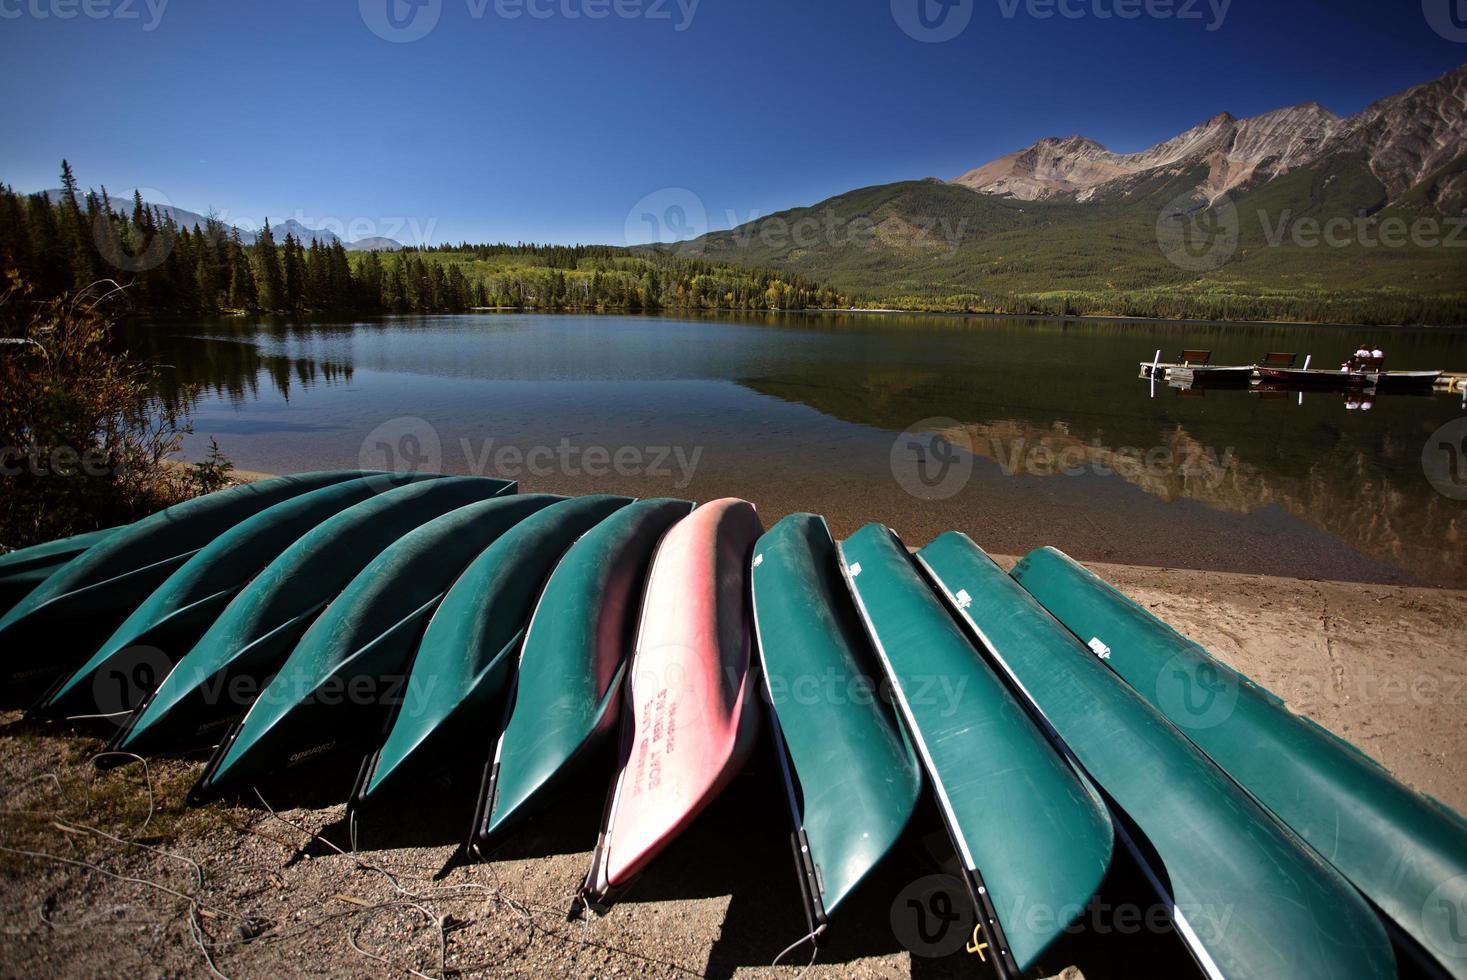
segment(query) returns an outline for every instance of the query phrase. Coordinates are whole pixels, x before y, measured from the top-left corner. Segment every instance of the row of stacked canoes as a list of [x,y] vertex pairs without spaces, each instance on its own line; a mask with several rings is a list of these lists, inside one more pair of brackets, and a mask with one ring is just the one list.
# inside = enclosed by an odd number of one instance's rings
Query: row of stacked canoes
[[1008,574],[962,534],[946,534],[913,555],[890,530],[873,524],[838,544],[820,517],[794,514],[766,532],[752,504],[517,494],[515,484],[493,479],[351,472],[314,473],[244,485],[181,505],[137,523],[0,557],[0,692],[44,719],[113,722],[112,756],[211,753],[192,799],[234,794],[303,766],[328,765],[359,771],[350,806],[358,820],[382,800],[411,798],[437,769],[467,766],[485,773],[467,851],[484,855],[575,786],[607,787],[602,832],[582,894],[593,908],[609,906],[743,769],[763,732],[776,749],[812,938],[839,928],[841,909],[897,844],[929,790],[960,862],[978,926],[972,946],[1000,977],[1028,972],[1096,895],[1122,848],[1142,869],[1204,976],[1237,978],[1392,977],[1399,968],[1467,978],[1467,824],[1190,642],[1058,551],[1038,550]]

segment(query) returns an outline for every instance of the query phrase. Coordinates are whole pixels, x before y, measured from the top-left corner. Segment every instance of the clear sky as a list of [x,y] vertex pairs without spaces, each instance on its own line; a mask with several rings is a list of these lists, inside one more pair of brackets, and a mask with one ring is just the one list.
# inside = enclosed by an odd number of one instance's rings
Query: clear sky
[[640,209],[663,215],[691,193],[714,229],[866,185],[927,176],[950,177],[1049,135],[1084,133],[1121,152],[1143,148],[1225,110],[1241,116],[1313,99],[1342,114],[1467,62],[1458,0],[0,0],[0,180],[26,192],[56,186],[60,159],[68,157],[85,187],[105,183],[115,196],[143,186],[147,196],[245,223],[296,217],[308,225],[357,223],[405,239],[624,243]]

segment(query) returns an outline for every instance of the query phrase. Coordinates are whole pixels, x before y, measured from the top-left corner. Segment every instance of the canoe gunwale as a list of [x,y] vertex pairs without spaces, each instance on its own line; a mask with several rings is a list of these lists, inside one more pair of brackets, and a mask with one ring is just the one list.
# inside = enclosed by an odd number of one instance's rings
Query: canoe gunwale
[[[632,502],[580,536],[565,551],[548,577],[530,618],[516,668],[506,693],[503,716],[496,734],[493,756],[487,765],[467,854],[482,859],[529,813],[540,796],[603,750],[621,718],[621,690],[629,671],[635,626],[647,573],[665,533],[695,509],[693,502],[671,498],[648,498]],[[566,598],[556,590],[562,575],[569,575],[575,587],[595,586],[594,606],[571,611],[586,616],[591,632],[575,641],[589,644],[576,650],[589,655],[585,663],[575,665],[595,672],[597,658],[611,652],[616,656],[616,667],[588,710],[578,742],[527,791],[523,781],[514,787],[517,794],[508,812],[500,813],[505,781],[504,754],[514,728],[515,712],[520,703],[522,670],[526,658],[538,650],[536,624],[547,601]],[[622,588],[626,589],[621,632],[613,650],[602,649],[599,628],[605,626],[605,602]],[[585,560],[578,552],[594,534],[596,567],[608,571],[589,579],[569,563]],[[544,752],[542,741],[533,742],[534,753]],[[634,569],[626,564],[633,556],[637,561]],[[610,570],[615,568],[626,570],[613,576]],[[550,657],[552,649],[537,654]]]
[[[944,826],[961,859],[961,870],[964,883],[983,922],[983,928],[995,955],[991,965],[1000,980],[1019,980],[1022,974],[1014,960],[1008,940],[985,882],[977,868],[939,771],[918,725],[902,684],[852,575],[845,554],[845,542],[836,541],[842,574],[877,654],[891,682],[890,688],[912,741],[923,761],[924,767],[942,812]],[[908,552],[899,536],[889,528],[882,528],[903,552]]]
[[[499,779],[502,757],[503,727],[493,755],[486,765],[470,839],[465,850],[467,856],[482,861],[488,861],[492,852],[506,832],[513,828],[523,814],[513,814],[492,829],[487,826],[497,808],[501,788]],[[597,705],[595,732],[602,732],[611,705],[621,699],[622,688],[630,663],[624,660],[615,673]],[[597,747],[591,739],[580,745],[564,763],[564,767],[571,768],[596,751]],[[506,724],[512,708],[518,685],[517,669],[506,702]],[[557,774],[551,774],[541,786],[548,784]],[[522,657],[525,644],[521,644],[520,652]]]
[[506,688],[503,707],[496,731],[493,752],[483,768],[480,790],[477,798],[469,835],[462,852],[469,859],[487,860],[491,845],[491,835],[487,827],[492,818],[499,790],[498,780],[504,736],[513,713],[519,686],[519,677],[524,655],[525,645],[541,612],[551,582],[577,543],[588,534],[589,530],[577,536],[556,561],[541,587],[530,616],[523,631],[516,637],[515,666]]
[[803,908],[809,932],[803,941],[810,941],[818,948],[824,945],[829,932],[829,916],[823,900],[823,887],[811,851],[804,824],[804,816],[800,804],[799,782],[777,712],[774,708],[774,699],[757,610],[757,591],[751,569],[749,591],[754,640],[761,668],[760,686],[769,706],[767,719],[770,726],[772,751],[777,761],[792,827],[790,841],[797,871]]
[[[247,676],[254,682],[254,695],[236,711],[222,711],[212,703],[210,726],[229,723],[247,712],[311,626],[360,572],[394,542],[436,519],[468,505],[516,497],[517,484],[487,477],[433,477],[378,492],[316,523],[258,572],[162,683],[157,694],[168,688],[168,683],[187,664],[193,663],[195,674],[208,672],[186,688],[170,692],[169,713],[187,703],[197,707],[205,682]],[[139,723],[157,702],[154,697],[133,716]],[[122,737],[131,738],[139,733],[135,722]],[[118,742],[119,751],[129,747]]]
[[[464,717],[481,707],[480,700],[483,696],[485,682],[505,670],[505,666],[522,646],[526,631],[522,628],[497,654],[492,657],[465,688],[463,696],[435,726],[414,743],[409,753],[402,757],[403,762],[416,757],[425,745],[438,740],[459,725]],[[382,746],[369,756],[370,767],[364,767],[363,778],[352,790],[352,805],[366,807],[385,788],[397,783],[396,774],[402,770],[394,768],[379,782],[377,776]],[[389,721],[389,728],[396,724],[397,716]]]
[[[237,666],[264,645],[277,640],[292,630],[308,628],[309,624],[330,604],[329,598],[281,623],[234,651],[230,659],[188,690],[188,696],[177,702],[156,720],[164,721],[173,710],[195,702],[200,690],[217,684],[222,689],[236,673]],[[130,752],[126,744],[133,735],[136,725],[145,715],[162,689],[162,684],[130,715],[127,723],[106,746],[107,752],[125,754]],[[217,744],[193,744],[167,750],[167,754],[193,754],[217,749]],[[157,754],[159,750],[147,750],[146,754]],[[178,670],[183,660],[172,669]]]
[[[1378,916],[1354,887],[1253,800],[1161,712],[1119,679],[1098,652],[1079,639],[965,534],[948,532],[922,550],[929,564],[943,571],[949,584],[965,586],[953,599],[966,607],[960,620],[978,623],[1003,645],[1005,663],[1025,679],[1068,742],[1129,821],[1140,847],[1152,849],[1152,866],[1170,887],[1157,893],[1172,900],[1174,929],[1208,977],[1328,976],[1385,979],[1399,976],[1389,938]],[[1237,914],[1226,929],[1206,909],[1235,906]]]
[[[231,596],[242,592],[276,558],[311,530],[347,509],[386,492],[372,476],[364,474],[358,478],[344,480],[283,500],[237,523],[197,550],[129,614],[99,645],[95,653],[50,693],[43,705],[48,712],[63,713],[69,701],[77,699],[80,686],[96,676],[128,648],[141,645],[185,621],[184,617],[198,612],[201,604],[222,595]],[[403,486],[423,486],[445,477],[437,474],[421,474],[394,479]],[[207,632],[208,623],[190,636],[178,638],[184,654]]]
[[[796,513],[781,520],[756,543],[749,570],[751,608],[761,676],[760,683],[771,727],[770,750],[778,767],[789,815],[789,839],[809,933],[799,941],[824,946],[835,913],[887,858],[905,832],[922,797],[922,763],[894,706],[876,699],[864,711],[854,705],[835,716],[821,713],[813,725],[796,725],[794,746],[773,689],[775,679],[803,671],[836,670],[850,682],[862,680],[875,685],[880,668],[866,628],[849,596],[836,541],[824,516]],[[830,763],[859,772],[881,771],[883,791],[857,779],[840,781],[845,798],[829,796],[831,786],[816,787],[813,820],[805,781],[800,774],[795,744],[816,780]],[[877,731],[893,740],[883,746],[891,755],[820,759],[824,737],[811,735],[832,723],[845,723],[839,735],[855,737],[867,751],[876,751]],[[832,816],[832,811],[871,813],[871,821],[860,825]],[[861,840],[859,864],[852,864],[854,853],[841,853],[839,841]],[[805,609],[807,602],[824,607],[829,613],[811,616]],[[809,713],[798,709],[789,718],[801,722]],[[768,621],[760,614],[762,594]],[[815,631],[809,638],[800,631],[806,627]],[[775,640],[766,645],[766,632]]]
[[[608,795],[592,860],[587,876],[577,896],[576,903],[583,903],[599,915],[607,913],[628,886],[613,887],[607,877],[609,839],[623,788],[619,774],[629,758],[635,738],[635,704],[630,684],[624,681],[619,694],[622,701],[621,718],[616,770],[613,776],[612,791]],[[637,626],[627,664],[629,668],[634,663],[642,640],[650,594],[647,585],[651,581],[675,522],[660,538],[650,560],[638,610]]]
[[[429,600],[361,645],[320,677],[309,692],[287,711],[276,719],[276,723],[286,723],[295,716],[294,711],[316,699],[328,685],[342,677],[356,664],[403,630],[411,628],[432,612],[445,593],[440,593]],[[262,701],[258,698],[247,712],[232,723],[229,733],[219,745],[189,794],[190,806],[220,798],[235,780],[231,778],[219,779],[220,771],[227,760],[231,749],[243,732],[250,715]],[[281,770],[293,768],[288,762]],[[268,689],[261,691],[262,698]]]
[[[1105,794],[1055,727],[999,650],[956,599],[951,590],[919,551],[914,557],[948,607],[980,642],[1004,677],[1021,696],[1021,702],[1031,718],[1035,718],[1046,737],[1110,814],[1113,830],[1167,909],[1191,956],[1209,980],[1227,980],[1206,950],[1195,930],[1177,904],[1174,895],[1152,864],[1147,851],[1133,838],[1124,816]],[[991,561],[992,557],[982,552]]]
[[[55,596],[32,608],[9,622],[4,629],[33,629],[46,626],[49,617],[69,615],[70,610],[64,607],[79,601],[84,602],[87,597],[130,585],[142,576],[154,575],[186,562],[197,550],[169,557],[139,568],[132,569],[102,581],[90,583],[72,591]],[[78,658],[73,656],[70,663],[59,665],[46,665],[40,672],[51,676],[38,696],[33,694],[25,717],[32,721],[56,720],[58,716],[47,710],[47,701],[71,679],[75,671],[91,654],[87,653]],[[8,671],[0,680],[0,687],[17,686],[36,671]]]
[[[573,543],[617,512],[636,502],[632,497],[604,494],[555,498],[489,544],[458,573],[415,648],[408,671],[403,702],[385,727],[385,735],[352,791],[350,807],[367,808],[372,799],[394,795],[383,788],[401,782],[405,773],[421,767],[443,768],[431,760],[429,750],[455,736],[477,740],[479,734],[464,720],[477,712],[492,711],[496,699],[503,698],[517,668],[519,651],[526,638],[528,622],[542,598],[551,573]],[[402,707],[414,696],[419,669],[432,670],[431,660],[441,659],[445,648],[467,655],[470,667],[479,665],[476,673],[466,678],[454,667],[451,705],[424,714],[438,717],[424,730],[420,719],[413,719],[414,732],[406,730]],[[499,622],[494,617],[484,618],[491,603],[507,599],[515,602],[512,622],[524,622],[496,651],[491,645],[503,631],[497,627],[455,635],[449,622],[452,615],[465,614],[478,623]],[[481,770],[481,760],[494,755],[493,734],[481,752],[465,753],[461,766]],[[508,620],[509,612],[500,608],[495,614]],[[382,761],[390,749],[387,770]]]
[[[182,621],[222,602],[226,605],[231,598],[242,590],[243,586],[223,590],[211,595],[202,597],[186,605],[173,610],[165,617],[155,622],[146,630],[130,638],[128,642],[114,650],[89,673],[94,677],[101,673],[115,657],[134,647],[150,645],[150,641],[158,634],[166,631]],[[43,697],[34,711],[42,718],[69,722],[94,716],[67,714],[62,705],[55,702],[67,694],[78,676],[74,673],[59,678]],[[141,709],[146,700],[128,711],[130,715]]]
[[[1155,633],[1131,641],[1144,648],[1160,637],[1175,641],[1170,663],[1185,660],[1188,671],[1207,665],[1234,679],[1242,703],[1253,708],[1239,713],[1257,727],[1250,734],[1259,744],[1282,745],[1295,726],[1326,762],[1316,768],[1295,766],[1295,777],[1311,787],[1310,794],[1319,805],[1340,804],[1352,793],[1378,803],[1396,790],[1395,804],[1410,801],[1434,819],[1445,815],[1448,821],[1461,821],[1460,816],[1432,798],[1403,784],[1378,760],[1307,715],[1293,713],[1282,699],[1184,634],[1110,582],[1056,548],[1041,548],[1029,554],[1016,565],[1011,577],[1048,611],[1054,598],[1025,578],[1035,563],[1056,562],[1061,575],[1070,574],[1091,587],[1113,607],[1130,614]],[[1453,977],[1446,962],[1424,942],[1419,921],[1402,921],[1402,908],[1415,908],[1422,896],[1403,895],[1384,886],[1377,870],[1361,875],[1364,862],[1341,861],[1340,855],[1353,853],[1348,848],[1320,846],[1320,822],[1312,827],[1313,842],[1294,826],[1301,819],[1299,799],[1285,798],[1283,812],[1273,804],[1279,802],[1278,787],[1259,789],[1256,769],[1235,775],[1236,761],[1224,750],[1219,758],[1217,741],[1210,732],[1201,735],[1178,726],[1185,738],[1218,767],[1246,797],[1278,823],[1302,847],[1339,872],[1375,911],[1398,953],[1404,954],[1425,976]],[[1371,794],[1358,787],[1347,791],[1342,761],[1350,770],[1374,782]],[[1105,664],[1121,683],[1139,692],[1144,688],[1119,667],[1113,656]],[[1059,608],[1050,613],[1081,643],[1085,642],[1076,623]],[[1269,753],[1294,752],[1302,757],[1304,749],[1295,743]],[[1118,624],[1115,633],[1104,632],[1112,641],[1126,623]],[[1334,816],[1334,834],[1340,834],[1338,815]],[[1335,765],[1330,765],[1331,753],[1340,753]],[[1402,888],[1402,882],[1396,878],[1390,888]],[[1398,830],[1398,841],[1409,832]]]

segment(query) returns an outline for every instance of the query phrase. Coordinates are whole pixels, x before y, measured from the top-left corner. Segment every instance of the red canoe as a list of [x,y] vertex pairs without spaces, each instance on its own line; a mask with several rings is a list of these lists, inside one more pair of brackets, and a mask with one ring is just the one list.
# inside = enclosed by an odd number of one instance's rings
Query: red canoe
[[674,526],[661,543],[649,574],[628,687],[620,765],[607,809],[603,832],[583,892],[593,906],[604,906],[682,831],[744,765],[757,735],[758,709],[755,680],[751,676],[751,625],[747,611],[749,563],[752,550],[763,529],[754,506],[744,501],[729,499],[708,503]]

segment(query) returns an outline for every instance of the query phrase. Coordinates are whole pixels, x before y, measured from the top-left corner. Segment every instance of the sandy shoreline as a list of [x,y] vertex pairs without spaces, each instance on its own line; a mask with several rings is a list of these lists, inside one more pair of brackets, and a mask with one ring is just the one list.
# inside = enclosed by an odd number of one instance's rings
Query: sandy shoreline
[[[453,792],[437,787],[364,844],[384,848],[344,857],[312,834],[343,844],[341,796],[275,799],[278,816],[260,806],[216,806],[183,814],[179,802],[199,763],[153,761],[149,774],[158,809],[152,816],[138,765],[94,776],[88,763],[97,741],[34,729],[11,714],[1,719],[0,859],[6,975],[123,973],[209,975],[204,949],[221,975],[233,978],[308,971],[341,976],[383,975],[411,968],[427,974],[576,976],[768,976],[770,960],[804,932],[781,814],[768,797],[767,771],[743,777],[650,872],[628,900],[604,918],[568,923],[564,914],[588,864],[603,787],[594,785],[510,842],[493,863],[456,870],[440,883],[430,879],[452,853],[467,817]],[[1295,580],[1223,573],[1096,565],[1095,570],[1172,624],[1392,769],[1403,780],[1461,810],[1467,808],[1467,695],[1460,655],[1467,628],[1467,592]],[[837,923],[836,938],[810,971],[781,966],[779,975],[883,977],[971,975],[963,954],[935,960],[911,956],[893,936],[894,900],[904,886],[936,870],[920,843],[938,828],[920,825]],[[1110,953],[1075,954],[1089,978],[1123,975],[1130,953]],[[158,848],[149,851],[101,836],[87,826]]]

